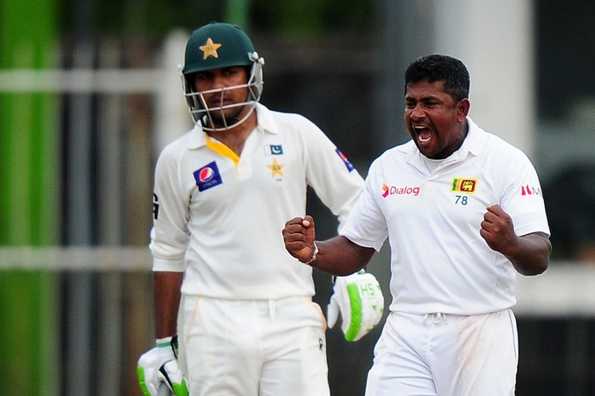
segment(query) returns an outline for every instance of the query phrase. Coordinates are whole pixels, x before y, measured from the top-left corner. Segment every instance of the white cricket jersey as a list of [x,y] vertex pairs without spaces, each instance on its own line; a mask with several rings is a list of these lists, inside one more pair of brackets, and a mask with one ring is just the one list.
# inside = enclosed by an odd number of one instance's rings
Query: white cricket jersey
[[371,165],[364,190],[340,233],[357,244],[379,250],[388,236],[391,249],[391,275],[390,288],[393,299],[390,310],[424,314],[436,312],[465,315],[480,314],[506,309],[515,304],[516,270],[506,257],[490,248],[480,234],[480,225],[488,206],[498,204],[511,216],[517,236],[540,231],[550,235],[540,184],[533,166],[525,154],[496,136],[483,131],[468,118],[469,128],[468,135],[460,148],[437,166],[427,164],[424,157],[412,141],[388,150]]
[[210,137],[198,126],[166,147],[161,154],[156,165],[154,196],[154,219],[150,247],[154,259],[153,271],[185,271],[181,293],[228,299],[274,299],[292,296],[311,296],[315,293],[310,268],[290,256],[285,249],[281,232],[287,220],[305,214],[307,185],[311,186],[321,200],[341,221],[352,207],[363,186],[363,179],[343,154],[312,122],[299,115],[271,111],[259,104],[256,109],[258,124],[247,139],[240,157],[223,144]]

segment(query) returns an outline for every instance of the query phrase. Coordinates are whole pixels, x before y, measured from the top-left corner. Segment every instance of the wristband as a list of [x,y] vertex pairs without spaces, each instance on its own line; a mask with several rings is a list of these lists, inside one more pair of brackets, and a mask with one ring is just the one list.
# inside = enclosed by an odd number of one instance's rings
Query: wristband
[[314,260],[315,262],[317,255],[319,251],[318,247],[315,241],[314,240],[313,245],[314,247],[312,257],[307,261],[303,263],[307,264],[311,264]]

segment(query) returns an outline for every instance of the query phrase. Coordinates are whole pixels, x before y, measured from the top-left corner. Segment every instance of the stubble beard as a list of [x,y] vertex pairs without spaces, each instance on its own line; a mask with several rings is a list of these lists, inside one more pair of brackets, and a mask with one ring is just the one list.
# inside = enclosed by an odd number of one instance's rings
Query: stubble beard
[[210,117],[211,118],[207,117],[207,124],[213,124],[212,127],[217,129],[232,125],[238,121],[242,117],[244,109],[248,106],[244,105],[220,111],[222,110],[209,110]]

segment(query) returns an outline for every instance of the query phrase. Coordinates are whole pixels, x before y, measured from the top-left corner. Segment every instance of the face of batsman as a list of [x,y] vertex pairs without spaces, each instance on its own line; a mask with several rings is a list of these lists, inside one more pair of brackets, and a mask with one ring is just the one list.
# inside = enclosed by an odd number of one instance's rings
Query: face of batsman
[[200,108],[204,110],[204,114],[203,127],[218,129],[224,129],[229,126],[233,126],[239,124],[239,120],[243,119],[245,115],[252,111],[253,107],[248,105],[250,93],[247,86],[248,76],[248,71],[245,67],[237,66],[221,69],[217,69],[199,72],[194,75],[194,91],[197,95],[200,102]]
[[182,72],[185,98],[195,122],[200,122],[205,131],[218,131],[231,129],[245,121],[250,115],[261,96],[263,87],[262,74],[263,59],[257,54],[249,37],[237,26],[225,23],[211,23],[192,32],[186,47],[185,62]]
[[430,82],[426,80],[410,83],[406,85],[404,120],[409,133],[421,153],[430,159],[442,159],[447,157],[459,148],[465,137],[465,129],[466,117],[469,111],[470,104],[468,99],[457,100],[444,90],[444,81],[438,81]]

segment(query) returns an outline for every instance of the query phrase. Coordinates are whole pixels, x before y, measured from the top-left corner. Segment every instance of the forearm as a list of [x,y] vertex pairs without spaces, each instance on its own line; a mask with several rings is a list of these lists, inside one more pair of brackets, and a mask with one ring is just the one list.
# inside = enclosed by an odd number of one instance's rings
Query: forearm
[[180,292],[183,276],[183,272],[154,272],[154,301],[156,338],[162,338],[172,336],[176,334],[177,316],[181,292]]
[[516,247],[508,254],[506,254],[507,258],[511,261],[515,269],[520,273],[524,275],[537,275],[542,273],[547,269],[549,262],[549,258],[551,251],[551,244],[548,238],[545,234],[535,233],[518,237]]
[[319,250],[315,260],[310,265],[328,273],[341,276],[348,275],[357,271],[362,268],[367,264],[374,253],[374,249],[360,246],[352,242],[343,236],[338,236],[325,241],[316,241]]

